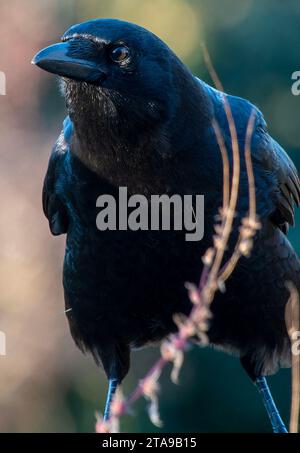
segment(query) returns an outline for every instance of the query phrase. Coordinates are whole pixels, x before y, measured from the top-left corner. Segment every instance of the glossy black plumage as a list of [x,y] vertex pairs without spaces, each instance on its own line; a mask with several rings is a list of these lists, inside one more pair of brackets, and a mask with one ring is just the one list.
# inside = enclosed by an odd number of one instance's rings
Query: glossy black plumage
[[[82,68],[76,70],[75,80],[64,79],[62,89],[66,98],[69,115],[65,121],[62,133],[52,153],[43,191],[44,210],[53,234],[67,234],[64,268],[64,284],[67,313],[73,337],[80,348],[89,350],[102,362],[109,378],[123,379],[129,368],[130,349],[162,338],[175,328],[172,318],[175,312],[189,313],[190,304],[184,282],[198,282],[202,266],[201,257],[212,241],[214,219],[222,202],[222,163],[212,124],[214,116],[221,127],[231,158],[230,138],[221,94],[193,76],[167,46],[155,36],[139,27],[117,20],[95,20],[72,27],[64,36],[63,52],[67,53],[68,60],[88,61],[89,74],[87,80],[83,78]],[[284,283],[291,280],[300,290],[300,264],[285,234],[294,220],[294,203],[299,203],[300,185],[293,163],[276,142],[268,135],[262,114],[256,109],[256,119],[252,145],[252,157],[256,182],[257,212],[263,228],[258,232],[251,258],[243,258],[226,285],[226,293],[217,295],[212,305],[213,319],[208,333],[211,343],[237,353],[251,377],[275,372],[279,364],[289,364],[290,348],[284,321],[284,309],[288,296]],[[130,231],[98,231],[96,227],[96,198],[103,193],[117,195],[119,186],[127,186],[129,194],[205,194],[205,237],[200,243],[184,241],[184,232]],[[244,99],[228,96],[236,125],[241,151],[241,174],[237,224],[248,211],[248,186],[243,150],[247,124],[253,105]],[[132,61],[123,67],[113,64],[108,57],[108,50],[113,43],[125,43],[133,52]],[[65,72],[37,55],[35,63],[49,71],[70,77],[70,67]],[[94,72],[95,68],[104,75],[99,81]]]

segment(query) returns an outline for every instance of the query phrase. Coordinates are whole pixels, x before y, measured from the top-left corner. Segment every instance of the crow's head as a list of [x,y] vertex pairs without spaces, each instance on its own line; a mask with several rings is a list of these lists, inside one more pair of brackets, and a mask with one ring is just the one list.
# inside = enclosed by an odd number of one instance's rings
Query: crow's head
[[91,147],[91,143],[100,143],[108,148],[115,145],[134,146],[151,142],[152,149],[157,148],[162,155],[169,155],[171,149],[187,147],[190,137],[199,134],[199,124],[207,109],[199,84],[189,70],[163,41],[152,33],[137,25],[114,19],[97,19],[73,26],[62,36],[62,42],[50,46],[40,51],[33,59],[33,63],[47,71],[61,76],[62,91],[66,99],[67,107],[80,143],[85,142]]
[[119,113],[137,116],[144,120],[150,119],[152,123],[155,119],[159,120],[168,115],[169,111],[176,102],[177,88],[180,76],[174,72],[175,67],[180,72],[189,72],[170,49],[155,35],[139,26],[118,20],[110,19],[97,19],[73,26],[63,35],[61,43],[52,45],[40,51],[33,59],[33,63],[45,70],[58,75],[62,77],[64,90],[69,108],[79,115],[85,111],[91,109],[106,117]]

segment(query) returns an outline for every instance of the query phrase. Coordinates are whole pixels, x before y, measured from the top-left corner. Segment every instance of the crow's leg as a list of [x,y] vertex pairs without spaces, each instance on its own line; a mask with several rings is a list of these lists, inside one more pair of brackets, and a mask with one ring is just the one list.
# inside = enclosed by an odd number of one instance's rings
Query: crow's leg
[[108,420],[110,416],[110,412],[111,404],[113,397],[117,389],[119,383],[118,379],[114,378],[110,378],[112,379],[109,379],[109,384],[106,401],[104,413],[104,421],[106,421]]
[[243,367],[252,381],[253,381],[257,388],[262,398],[265,407],[271,422],[274,433],[287,433],[287,430],[281,418],[271,394],[266,378],[264,376],[260,376],[257,372],[257,367],[251,355],[246,355],[242,357],[241,356],[240,360]]
[[130,347],[125,343],[116,342],[114,338],[106,338],[106,343],[97,349],[97,352],[100,358],[109,383],[104,414],[104,421],[108,420],[110,416],[111,403],[117,389],[128,372],[130,363]]
[[266,379],[265,377],[257,377],[254,382],[258,389],[259,393],[260,393],[265,407],[271,422],[274,433],[287,433],[287,430],[282,420],[274,401]]

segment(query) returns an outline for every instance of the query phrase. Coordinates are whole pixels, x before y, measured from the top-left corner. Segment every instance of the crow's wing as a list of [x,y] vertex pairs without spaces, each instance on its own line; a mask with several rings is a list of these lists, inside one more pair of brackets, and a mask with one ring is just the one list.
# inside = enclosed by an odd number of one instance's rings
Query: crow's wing
[[[300,180],[296,169],[290,158],[278,143],[268,134],[266,124],[262,114],[255,106],[246,100],[235,96],[226,95],[233,114],[239,142],[242,161],[241,176],[241,188],[240,193],[241,197],[240,210],[245,211],[248,203],[247,188],[247,176],[243,162],[243,155],[247,126],[251,113],[255,112],[256,117],[252,139],[251,153],[256,183],[257,207],[257,214],[263,218],[268,218],[286,234],[288,230],[288,225],[294,225],[294,205],[300,206]],[[224,109],[223,94],[198,79],[199,82],[208,95],[212,102],[212,113],[222,130],[227,147],[231,149],[230,142],[228,124]]]
[[296,169],[293,163],[289,157],[279,144],[268,135],[264,128],[257,133],[261,137],[257,147],[252,150],[253,160],[260,163],[262,169],[265,173],[273,186],[274,209],[270,216],[271,221],[280,228],[283,232],[287,233],[289,225],[294,225],[294,205],[299,206],[300,202],[300,180]]
[[49,222],[49,226],[52,234],[57,235],[67,233],[69,223],[68,218],[67,211],[58,193],[58,189],[59,179],[63,169],[65,153],[67,152],[72,134],[72,124],[68,116],[64,122],[62,131],[53,149],[51,154],[47,171],[44,182],[42,195],[43,211]]

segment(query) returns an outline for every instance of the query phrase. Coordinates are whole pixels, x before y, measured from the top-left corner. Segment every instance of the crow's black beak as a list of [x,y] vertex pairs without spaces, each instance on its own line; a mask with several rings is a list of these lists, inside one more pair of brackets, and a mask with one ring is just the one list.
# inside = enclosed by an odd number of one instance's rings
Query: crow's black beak
[[107,75],[95,62],[81,57],[80,53],[76,49],[74,45],[74,41],[68,41],[52,45],[43,49],[34,56],[32,63],[44,70],[57,75],[80,81],[84,81],[90,83],[98,83],[104,80]]

